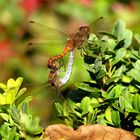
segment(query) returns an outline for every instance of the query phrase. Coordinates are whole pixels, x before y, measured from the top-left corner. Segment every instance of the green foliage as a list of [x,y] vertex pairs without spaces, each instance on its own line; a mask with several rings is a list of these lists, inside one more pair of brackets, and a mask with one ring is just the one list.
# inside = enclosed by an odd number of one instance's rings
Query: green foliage
[[[114,25],[111,33],[103,32],[100,33],[105,36],[98,38],[93,34],[90,35],[88,42],[84,49],[86,50],[84,55],[85,67],[89,74],[92,80],[75,84],[78,88],[77,94],[75,94],[75,99],[68,102],[68,107],[66,107],[57,103],[56,106],[60,118],[64,118],[65,122],[73,127],[77,128],[80,124],[93,124],[98,123],[106,125],[110,125],[116,127],[120,127],[130,131],[134,132],[135,135],[140,136],[140,94],[139,96],[140,88],[140,75],[139,77],[140,69],[140,56],[139,49],[135,49],[131,46],[132,42],[132,34],[131,30],[125,28],[125,24],[122,20],[118,20]],[[140,42],[140,38],[138,34],[136,34],[135,37],[139,45]],[[65,113],[62,112],[65,110]]]
[[1,139],[6,140],[17,140],[20,138],[26,138],[24,139],[37,135],[41,135],[42,131],[42,129],[39,125],[39,119],[32,116],[28,106],[28,104],[32,99],[33,98],[29,96],[24,98],[22,101],[23,102],[16,103],[17,99],[21,97],[21,95],[25,93],[26,89],[27,88],[22,88],[20,89],[21,84],[23,80],[21,77],[16,80],[12,79],[10,79],[8,80],[7,85],[0,83],[0,87],[3,92],[0,93],[0,115],[3,119],[4,120],[4,124],[0,127],[0,135]]
[[19,140],[19,136],[20,137],[18,133],[17,134],[17,130],[16,127],[12,126],[14,127],[10,127],[8,123],[4,123],[1,127],[0,130],[0,134],[2,139],[5,140]]
[[[116,127],[120,127],[135,133],[134,134],[140,137],[140,97],[139,93],[140,89],[140,79],[139,75],[140,67],[139,69],[140,62],[139,49],[135,49],[132,45],[132,32],[126,28],[124,22],[119,19],[113,26],[112,32],[100,32],[103,36],[102,38],[98,38],[95,34],[91,34],[88,40],[88,43],[83,45],[84,51],[83,57],[84,55],[85,68],[89,74],[91,79],[89,81],[81,82],[76,84],[78,90],[69,94],[70,98],[66,99],[63,104],[55,103],[55,106],[58,112],[58,117],[66,122],[65,123],[75,128],[83,124],[85,125],[99,123],[104,125],[108,125]],[[20,88],[23,78],[19,77],[17,80],[9,79],[7,85],[0,83],[0,115],[4,121],[0,128],[0,139],[5,140],[12,139],[10,140],[27,139],[42,139],[42,133],[43,129],[39,125],[39,120],[37,117],[33,117],[29,108],[29,103],[33,98],[30,96],[24,97],[22,101],[18,100],[25,92],[27,88]],[[140,46],[140,34],[133,35]],[[73,99],[72,94],[74,94]]]

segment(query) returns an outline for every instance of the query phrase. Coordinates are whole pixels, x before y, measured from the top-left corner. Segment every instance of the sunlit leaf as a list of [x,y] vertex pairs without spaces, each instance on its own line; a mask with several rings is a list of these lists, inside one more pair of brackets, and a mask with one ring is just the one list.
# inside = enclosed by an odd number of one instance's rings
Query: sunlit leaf
[[105,77],[107,70],[106,72],[106,67],[103,65],[102,65],[99,70],[99,71],[96,76],[97,79],[101,79],[104,75]]
[[136,81],[140,82],[140,73],[139,75],[140,70],[136,68],[131,69],[128,73],[127,72],[128,76],[130,76],[136,80]]
[[111,123],[112,123],[111,112],[111,108],[109,106],[105,111],[105,116],[108,122],[109,121]]
[[124,48],[119,49],[116,53],[116,57],[112,60],[112,65],[114,65],[120,61],[124,56],[126,53],[126,49]]
[[84,97],[81,102],[80,108],[82,109],[82,113],[85,114],[89,112],[90,110],[90,98],[88,97]]
[[121,96],[119,98],[119,103],[122,110],[125,108],[126,110],[131,109],[133,109],[132,104],[133,98],[133,94],[129,93],[131,92],[125,91],[124,91],[122,95],[121,93]]
[[133,121],[134,125],[139,126],[140,126],[140,122],[136,120]]
[[96,92],[94,93],[98,92],[102,92],[97,88],[91,87],[87,84],[85,83],[77,83],[76,86],[81,89],[88,92],[94,92],[92,93]]
[[114,25],[112,31],[113,35],[115,35],[116,36],[118,40],[122,39],[123,35],[123,33],[125,30],[125,25],[124,21],[120,20],[117,20]]
[[135,94],[133,97],[133,102],[132,102],[134,109],[135,109],[140,112],[140,95],[139,94]]
[[136,136],[140,137],[140,128],[135,128],[134,133]]
[[119,111],[116,111],[112,110],[111,115],[112,121],[115,125],[116,127],[120,127],[120,123],[121,123]]
[[32,135],[36,135],[42,132],[42,129],[39,125],[39,119],[37,118],[32,118],[32,117],[28,115],[23,113],[21,116],[22,125],[24,126],[26,132],[32,134]]
[[126,83],[130,83],[132,79],[131,77],[124,75],[122,77],[122,82]]
[[15,107],[11,106],[10,109],[10,113],[15,123],[16,122],[18,124],[20,124],[20,116],[19,112]]

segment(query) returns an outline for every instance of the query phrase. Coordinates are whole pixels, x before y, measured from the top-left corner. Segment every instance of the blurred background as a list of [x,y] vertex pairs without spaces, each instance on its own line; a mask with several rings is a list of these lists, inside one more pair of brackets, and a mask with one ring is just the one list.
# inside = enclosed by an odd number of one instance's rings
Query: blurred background
[[[49,115],[47,107],[47,102],[46,95],[39,91],[41,87],[41,83],[44,83],[47,79],[48,74],[47,63],[48,57],[61,53],[65,44],[59,44],[55,43],[57,39],[56,37],[49,38],[50,42],[52,42],[49,46],[45,45],[37,45],[36,47],[30,48],[28,44],[31,38],[31,33],[29,25],[29,21],[33,20],[34,21],[39,23],[54,28],[48,32],[53,32],[53,29],[57,30],[61,37],[61,35],[65,38],[67,38],[67,33],[71,33],[82,24],[90,24],[96,31],[101,30],[100,27],[101,26],[108,30],[109,26],[111,29],[114,22],[119,18],[123,19],[126,23],[127,28],[129,28],[135,33],[140,33],[140,1],[136,0],[75,0],[0,0],[0,82],[5,83],[10,77],[15,79],[20,76],[24,77],[24,84],[28,86],[34,84],[39,83],[39,88],[33,91],[37,91],[37,94],[33,94],[35,97],[32,102],[31,105],[33,112],[46,121]],[[74,83],[81,81],[85,81],[89,79],[88,73],[84,69],[82,62],[82,58],[79,52],[77,50],[75,57],[73,72],[69,82],[63,87],[64,94],[71,90],[71,89],[75,89]],[[38,30],[41,35],[48,33],[42,25],[35,29]],[[94,21],[100,17],[104,17],[105,22],[100,21],[99,26],[94,26]],[[67,63],[68,56],[63,60]]]

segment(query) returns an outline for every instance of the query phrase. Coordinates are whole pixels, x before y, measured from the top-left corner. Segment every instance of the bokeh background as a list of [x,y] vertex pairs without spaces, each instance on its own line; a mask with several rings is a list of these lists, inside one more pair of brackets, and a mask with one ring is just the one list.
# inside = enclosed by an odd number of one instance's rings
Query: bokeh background
[[[99,27],[104,27],[104,29],[110,29],[115,21],[120,18],[124,20],[126,23],[127,28],[131,29],[135,33],[140,33],[140,0],[75,0],[0,0],[0,82],[4,83],[10,78],[16,78],[20,76],[24,77],[24,84],[28,86],[33,85],[37,83],[39,88],[33,90],[37,92],[37,95],[32,92],[27,94],[32,94],[34,98],[31,104],[31,108],[36,116],[36,114],[46,121],[49,115],[47,107],[49,103],[46,97],[47,95],[40,91],[41,87],[42,87],[41,83],[44,83],[47,79],[48,72],[47,65],[47,61],[49,57],[60,53],[65,45],[66,44],[55,44],[56,37],[49,38],[52,43],[50,46],[41,45],[36,48],[29,48],[28,44],[31,37],[30,30],[28,26],[29,21],[32,20],[42,24],[53,28],[61,32],[65,32],[64,35],[66,37],[65,33],[71,33],[78,27],[83,24],[91,24],[96,31],[102,29]],[[75,60],[74,64],[73,71],[70,81],[64,86],[62,90],[64,95],[71,90],[75,90],[75,83],[79,81],[85,81],[89,78],[88,74],[84,69],[80,52],[76,51]],[[104,21],[99,23],[100,26],[94,26],[94,21],[100,17],[104,17]],[[45,30],[41,26],[37,29],[40,33],[44,34]],[[68,55],[63,61],[67,62]],[[66,71],[61,71],[64,73]]]

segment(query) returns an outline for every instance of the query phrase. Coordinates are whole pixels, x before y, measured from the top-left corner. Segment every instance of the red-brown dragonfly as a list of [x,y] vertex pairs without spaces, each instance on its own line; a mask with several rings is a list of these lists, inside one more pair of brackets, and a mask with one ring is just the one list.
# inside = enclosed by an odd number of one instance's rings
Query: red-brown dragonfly
[[[39,23],[33,22],[35,21],[30,21],[31,26],[35,28],[33,29],[38,29],[39,25],[41,28],[38,30],[43,30],[41,29],[43,26],[45,33],[46,31],[46,35],[49,31],[50,32],[52,33],[54,37],[52,38],[57,39],[56,32],[58,32],[64,36],[66,37],[65,40],[65,44],[62,44],[63,47],[64,45],[64,49],[60,54],[60,51],[58,55],[55,55],[51,57],[50,58],[48,61],[48,68],[51,69],[56,69],[55,65],[52,64],[55,64],[54,61],[58,60],[63,58],[67,53],[75,48],[80,48],[87,39],[88,39],[90,30],[89,27],[90,26],[81,26],[78,30],[78,31],[74,33],[69,35],[63,32],[61,32],[46,26]],[[46,37],[46,45],[49,39],[49,35],[47,36]],[[100,18],[95,21],[98,21],[100,19],[102,19],[102,17],[100,17]],[[49,42],[47,48],[50,45]],[[53,41],[51,40],[53,43],[54,41],[53,39]],[[42,32],[41,34],[43,34]],[[44,40],[43,42],[45,42]],[[44,36],[43,37],[44,39]]]
[[[37,36],[33,42],[33,43],[30,43],[30,45],[34,45],[34,41],[38,43],[43,43],[45,42],[48,48],[49,47],[51,43],[52,45],[54,41],[50,40],[52,41],[50,44],[49,39],[50,36],[46,34],[48,33],[52,33],[53,35],[52,37],[55,39],[60,38],[60,34],[62,34],[66,37],[64,41],[66,42],[65,45],[63,41],[62,46],[64,46],[64,50],[60,53],[59,51],[58,55],[55,55],[51,57],[50,58],[48,61],[48,67],[50,70],[50,75],[55,77],[56,74],[58,70],[58,66],[56,61],[61,59],[69,52],[75,49],[76,48],[81,48],[81,47],[87,39],[88,39],[90,30],[88,26],[81,26],[76,33],[75,33],[68,35],[63,32],[58,31],[54,29],[33,21],[30,21],[30,27],[32,27],[33,31],[37,32]],[[59,33],[60,33],[59,36],[54,36],[58,34]],[[98,18],[100,19],[103,17]],[[39,35],[38,33],[39,30]]]
[[[61,59],[67,54],[67,52],[71,51],[75,48],[78,48],[88,39],[89,35],[89,27],[87,26],[81,26],[78,31],[78,32],[75,33],[68,36],[68,40],[67,38],[66,43],[64,50],[58,55],[57,55],[50,57],[50,59],[48,61],[48,68],[51,69],[55,69],[53,70],[57,69],[55,65],[54,61]],[[38,24],[39,26],[39,23],[33,22],[35,21],[30,21],[31,26],[37,25]],[[47,26],[46,28],[48,28]],[[49,29],[48,30],[49,32]]]
[[48,62],[48,67],[49,69],[53,69],[54,68],[52,64],[52,62],[62,58],[67,54],[67,52],[71,51],[75,48],[79,48],[85,41],[86,40],[88,39],[89,35],[89,27],[87,26],[84,26],[80,27],[78,32],[71,35],[70,36],[67,41],[66,44],[66,45],[62,53],[58,55],[51,57]]

